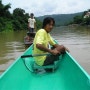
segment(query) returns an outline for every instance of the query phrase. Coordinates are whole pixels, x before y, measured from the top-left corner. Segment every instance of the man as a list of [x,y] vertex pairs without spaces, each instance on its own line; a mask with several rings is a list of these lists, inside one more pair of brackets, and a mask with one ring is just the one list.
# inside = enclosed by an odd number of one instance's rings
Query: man
[[28,20],[28,24],[29,32],[34,32],[34,30],[36,26],[36,20],[34,18],[34,14],[32,13],[31,12],[30,17]]
[[[67,50],[66,47],[65,47],[62,45],[60,45],[56,44],[52,38],[49,33],[50,32],[52,31],[53,27],[55,24],[55,22],[53,18],[49,17],[48,17],[46,18],[45,18],[43,22],[43,26],[42,29],[38,30],[38,31],[35,36],[33,44],[34,45],[33,54],[43,54],[50,53],[53,55],[46,55],[34,57],[36,63],[41,66],[44,65],[46,65],[53,64],[56,59],[58,58],[59,54],[66,52],[64,51]],[[49,46],[49,44],[54,47],[54,49],[50,49]]]

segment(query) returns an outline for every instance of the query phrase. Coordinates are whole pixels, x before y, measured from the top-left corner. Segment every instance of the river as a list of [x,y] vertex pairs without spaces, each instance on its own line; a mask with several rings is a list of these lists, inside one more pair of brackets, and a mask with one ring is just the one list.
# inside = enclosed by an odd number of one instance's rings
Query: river
[[[52,30],[51,34],[53,37],[54,38],[60,43],[58,44],[63,44],[65,46],[69,48],[71,54],[76,60],[84,69],[85,71],[86,69],[86,72],[90,74],[90,54],[89,56],[90,50],[90,28],[86,28],[82,27],[78,28],[79,27],[67,27],[63,26],[65,27],[61,26],[63,27],[57,27]],[[13,32],[5,33],[0,33],[0,74],[2,74],[14,61],[16,59],[25,51],[25,48],[23,40],[25,35],[26,35],[26,31],[21,31],[17,32]]]

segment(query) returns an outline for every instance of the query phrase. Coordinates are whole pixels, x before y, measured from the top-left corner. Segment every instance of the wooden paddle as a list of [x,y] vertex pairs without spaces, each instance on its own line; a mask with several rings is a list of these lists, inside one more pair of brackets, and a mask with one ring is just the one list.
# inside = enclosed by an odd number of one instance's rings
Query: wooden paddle
[[40,56],[49,55],[53,55],[49,53],[46,54],[36,54],[32,55],[34,54],[30,55],[25,55],[21,56],[21,58],[25,58],[32,57]]

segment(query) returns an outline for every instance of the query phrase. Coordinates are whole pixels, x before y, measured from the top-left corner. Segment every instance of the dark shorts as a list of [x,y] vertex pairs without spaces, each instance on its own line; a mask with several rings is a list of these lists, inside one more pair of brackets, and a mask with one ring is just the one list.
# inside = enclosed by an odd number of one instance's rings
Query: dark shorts
[[45,60],[43,65],[46,66],[47,65],[54,64],[54,61],[59,60],[59,55],[49,55],[45,58],[47,59]]
[[[45,58],[47,59],[45,60],[43,65],[45,65],[54,64],[54,60],[55,61],[59,60],[59,55],[49,55]],[[65,53],[65,49],[63,45],[61,45],[55,49],[59,50],[57,51],[60,51],[61,54],[64,54]],[[50,48],[53,49],[54,49],[54,47]]]
[[34,28],[29,28],[29,32],[34,32]]

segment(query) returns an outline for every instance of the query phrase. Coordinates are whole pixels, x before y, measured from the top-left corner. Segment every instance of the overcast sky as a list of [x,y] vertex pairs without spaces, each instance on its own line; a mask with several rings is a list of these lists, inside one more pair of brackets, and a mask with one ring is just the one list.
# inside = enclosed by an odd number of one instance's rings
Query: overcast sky
[[83,11],[90,9],[90,0],[2,0],[2,3],[5,5],[9,3],[11,4],[11,8],[10,11],[12,12],[15,8],[19,8],[24,9],[26,13],[30,13],[33,12],[35,16],[52,15],[50,14],[66,14],[75,13]]

